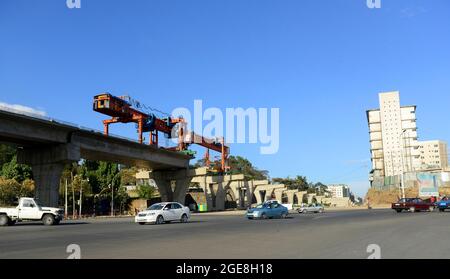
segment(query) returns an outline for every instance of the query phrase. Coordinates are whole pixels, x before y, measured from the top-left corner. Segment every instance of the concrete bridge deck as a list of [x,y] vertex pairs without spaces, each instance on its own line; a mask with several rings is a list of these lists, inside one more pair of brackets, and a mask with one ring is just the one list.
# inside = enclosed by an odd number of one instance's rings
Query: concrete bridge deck
[[18,150],[18,162],[32,166],[34,179],[36,184],[36,195],[43,204],[54,206],[58,205],[58,193],[60,176],[65,164],[83,159],[114,162],[157,171],[188,169],[190,157],[180,153],[165,150],[157,147],[140,144],[131,140],[112,136],[106,136],[99,132],[68,124],[48,118],[38,117],[0,110],[0,142],[16,146]]

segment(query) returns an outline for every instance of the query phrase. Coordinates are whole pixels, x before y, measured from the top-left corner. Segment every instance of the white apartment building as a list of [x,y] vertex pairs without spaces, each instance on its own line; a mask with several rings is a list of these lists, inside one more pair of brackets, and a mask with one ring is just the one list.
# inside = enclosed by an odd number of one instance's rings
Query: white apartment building
[[437,140],[432,141],[419,141],[419,148],[421,159],[421,170],[439,169],[443,170],[448,168],[448,146],[446,142]]
[[346,198],[350,196],[350,190],[348,186],[343,184],[332,184],[334,185],[329,185],[327,186],[332,198]]
[[399,92],[394,90],[394,92],[379,93],[380,109],[376,109],[367,111],[367,118],[369,126],[372,166],[372,175],[380,177],[400,175],[403,172],[413,171],[420,168],[421,162],[418,141],[416,121],[416,106],[401,106]]

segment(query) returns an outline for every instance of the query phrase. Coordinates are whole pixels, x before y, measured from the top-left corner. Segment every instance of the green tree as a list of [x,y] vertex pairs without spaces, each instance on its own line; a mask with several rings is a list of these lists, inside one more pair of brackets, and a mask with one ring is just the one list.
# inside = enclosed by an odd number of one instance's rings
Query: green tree
[[127,211],[129,206],[130,200],[130,198],[124,186],[120,186],[118,189],[118,190],[114,197],[116,206],[118,203],[119,207],[119,210],[120,214],[124,213],[124,211]]
[[309,187],[309,184],[306,177],[298,175],[294,178],[289,178],[291,177],[283,178],[275,178],[271,180],[274,181],[272,182],[286,185],[287,188],[291,190],[308,191]]
[[249,160],[240,156],[230,156],[228,160],[228,165],[230,166],[230,170],[231,174],[243,174],[246,179],[251,180],[266,180],[269,178],[268,171],[262,170],[260,170],[254,166],[252,164]]
[[8,179],[0,178],[0,205],[11,205],[15,204],[19,197],[32,197],[34,189],[34,183],[30,180],[25,180],[22,184],[18,182],[14,179]]
[[155,188],[147,184],[142,185],[138,186],[138,194],[141,199],[144,199],[149,200],[153,198],[155,196],[156,190]]
[[32,172],[31,167],[17,163],[17,157],[15,154],[8,163],[3,164],[2,168],[1,175],[8,179],[13,179],[20,183],[27,179],[31,179],[32,177]]
[[324,184],[320,182],[319,182],[315,184],[314,183],[314,187],[316,190],[316,194],[320,196],[322,196],[326,195],[327,192],[328,194],[328,187]]
[[121,185],[125,186],[130,185],[136,185],[136,177],[137,169],[133,167],[131,168],[124,168],[120,170],[120,175]]

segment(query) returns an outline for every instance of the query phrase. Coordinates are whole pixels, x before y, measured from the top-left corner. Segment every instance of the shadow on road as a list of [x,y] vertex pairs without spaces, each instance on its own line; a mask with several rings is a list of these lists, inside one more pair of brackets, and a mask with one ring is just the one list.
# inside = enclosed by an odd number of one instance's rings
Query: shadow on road
[[[59,225],[49,226],[50,227],[66,226],[77,225],[86,225],[91,223],[85,222],[71,222],[69,223],[60,223]],[[41,223],[36,223],[26,222],[24,223],[17,223],[13,226],[11,227],[24,226],[41,226],[43,227],[46,226]]]
[[199,223],[207,223],[207,221],[190,221],[186,223],[176,222],[170,222],[158,225],[153,223],[147,223],[144,225],[141,226],[161,226],[178,225],[192,224]]

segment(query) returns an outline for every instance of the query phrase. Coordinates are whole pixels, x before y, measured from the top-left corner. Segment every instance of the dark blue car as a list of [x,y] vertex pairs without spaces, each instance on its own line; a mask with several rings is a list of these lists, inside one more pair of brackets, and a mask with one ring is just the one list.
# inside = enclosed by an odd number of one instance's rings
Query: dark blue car
[[270,201],[272,202],[267,202],[256,207],[248,210],[246,216],[249,219],[260,219],[279,218],[283,218],[283,219],[287,217],[289,212],[287,208],[277,202]]
[[445,210],[450,209],[450,199],[448,197],[444,197],[441,201],[437,202],[437,208],[438,208],[440,212],[444,212]]

